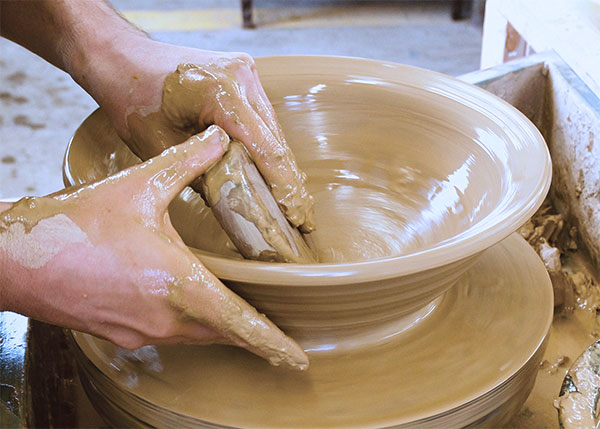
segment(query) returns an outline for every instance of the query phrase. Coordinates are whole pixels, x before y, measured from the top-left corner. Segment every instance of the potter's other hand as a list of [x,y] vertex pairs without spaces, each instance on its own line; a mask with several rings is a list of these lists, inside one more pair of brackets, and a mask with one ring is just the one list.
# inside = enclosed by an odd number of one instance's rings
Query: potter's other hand
[[121,136],[141,159],[147,159],[213,124],[221,126],[230,136],[239,140],[245,145],[289,221],[306,233],[312,230],[313,201],[306,188],[306,175],[299,169],[295,158],[287,143],[272,106],[261,85],[253,59],[245,54],[207,51],[168,45],[143,38],[125,42],[123,59],[115,62],[118,72],[99,77],[104,83],[92,93],[111,118]]
[[105,1],[39,0],[37,1],[3,2],[0,12],[0,34],[26,47],[67,72],[93,97],[111,118],[119,134],[142,159],[146,160],[214,124],[221,126],[228,134],[244,143],[289,221],[307,233],[313,229],[313,202],[305,187],[306,177],[299,169],[294,156],[288,146],[273,109],[259,81],[253,60],[246,54],[217,52],[174,46],[154,41],[120,16]]
[[265,317],[228,289],[204,267],[185,245],[171,224],[167,209],[172,198],[222,156],[229,142],[227,133],[213,125],[200,135],[192,136],[184,143],[166,150],[159,156],[94,184],[65,190],[47,197],[24,199],[0,214],[0,310],[16,311],[34,318],[98,335],[126,348],[137,348],[146,344],[169,344],[181,342],[198,344],[219,343],[243,347],[275,364],[282,364],[299,369],[307,368],[308,360],[301,348]]

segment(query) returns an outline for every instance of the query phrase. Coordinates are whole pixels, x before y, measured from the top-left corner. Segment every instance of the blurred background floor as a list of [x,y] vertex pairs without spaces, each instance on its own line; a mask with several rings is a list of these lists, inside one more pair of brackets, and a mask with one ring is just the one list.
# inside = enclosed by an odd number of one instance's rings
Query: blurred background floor
[[[227,51],[244,51],[254,56],[301,54],[354,56],[409,64],[453,75],[459,75],[479,68],[482,32],[479,19],[452,21],[450,1],[427,1],[261,0],[254,0],[255,29],[242,29],[240,0],[112,0],[113,5],[126,17],[160,41],[207,49]],[[22,48],[4,39],[0,39],[0,198],[47,194],[63,187],[61,168],[63,154],[69,139],[83,119],[96,108],[96,103],[65,74]],[[480,0],[475,0],[475,11]]]

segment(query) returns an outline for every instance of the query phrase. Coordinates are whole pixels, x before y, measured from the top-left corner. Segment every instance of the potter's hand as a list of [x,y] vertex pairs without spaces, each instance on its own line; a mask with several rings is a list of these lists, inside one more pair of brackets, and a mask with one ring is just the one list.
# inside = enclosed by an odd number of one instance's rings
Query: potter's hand
[[[107,3],[102,1],[51,0],[4,2],[0,10],[0,34],[26,47],[67,72],[89,93],[110,116],[120,135],[144,161],[159,154],[166,148],[179,143],[211,124],[219,125],[230,135],[244,143],[290,222],[308,233],[312,228],[312,200],[305,187],[305,177],[297,165],[258,78],[252,58],[244,54],[214,52],[168,45],[154,41],[117,14]],[[178,94],[165,94],[176,98],[161,108],[164,78],[177,70],[179,78],[188,83],[180,86]],[[192,64],[196,67],[177,68],[181,64]]]
[[306,190],[306,176],[298,167],[294,156],[287,143],[274,111],[262,87],[252,58],[245,54],[216,52],[173,46],[146,39],[135,39],[122,47],[127,57],[125,62],[115,62],[118,72],[99,79],[115,78],[97,88],[100,93],[96,98],[111,118],[121,136],[141,159],[147,159],[213,124],[221,126],[230,136],[239,140],[245,145],[289,221],[305,232],[312,231],[312,198]]
[[180,191],[221,157],[229,140],[223,130],[214,126],[148,161],[95,184],[65,190],[47,197],[23,199],[0,215],[0,309],[16,311],[38,319],[98,335],[127,348],[137,348],[146,344],[194,343],[198,344],[221,343],[243,347],[275,364],[283,364],[302,369],[307,366],[308,360],[302,349],[271,322],[227,288],[196,259],[173,228],[167,210],[168,204]]

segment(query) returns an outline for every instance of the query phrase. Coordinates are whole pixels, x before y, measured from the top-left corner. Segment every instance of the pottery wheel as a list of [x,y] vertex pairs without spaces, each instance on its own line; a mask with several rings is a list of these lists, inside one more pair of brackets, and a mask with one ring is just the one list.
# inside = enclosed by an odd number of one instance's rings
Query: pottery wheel
[[86,334],[74,333],[84,386],[95,405],[111,424],[122,426],[141,425],[189,427],[210,426],[259,427],[383,427],[407,424],[449,426],[473,424],[503,424],[519,408],[531,389],[543,351],[553,312],[551,284],[542,263],[524,240],[515,234],[485,252],[478,261],[438,303],[432,311],[388,344],[341,353],[325,352],[311,355],[311,368],[304,374],[273,367],[246,352],[232,347],[208,346],[145,347],[136,351],[127,351]]

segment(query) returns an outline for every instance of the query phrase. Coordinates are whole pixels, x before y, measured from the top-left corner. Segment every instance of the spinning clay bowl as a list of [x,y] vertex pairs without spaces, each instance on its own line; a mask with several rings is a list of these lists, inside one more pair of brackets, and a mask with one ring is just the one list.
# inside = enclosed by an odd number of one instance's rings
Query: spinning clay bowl
[[[552,169],[547,148],[537,129],[516,109],[485,91],[443,75],[403,65],[359,59],[323,57],[270,57],[257,60],[260,77],[301,168],[307,173],[315,204],[316,231],[310,234],[322,262],[311,265],[281,264],[241,260],[201,198],[188,188],[170,206],[171,219],[177,230],[206,266],[236,292],[258,308],[307,349],[314,351],[368,345],[390,338],[429,313],[443,293],[450,288],[484,250],[510,235],[536,211],[547,193]],[[64,167],[65,184],[72,185],[95,181],[139,161],[116,135],[103,112],[99,110],[89,116],[76,133],[66,152]]]

